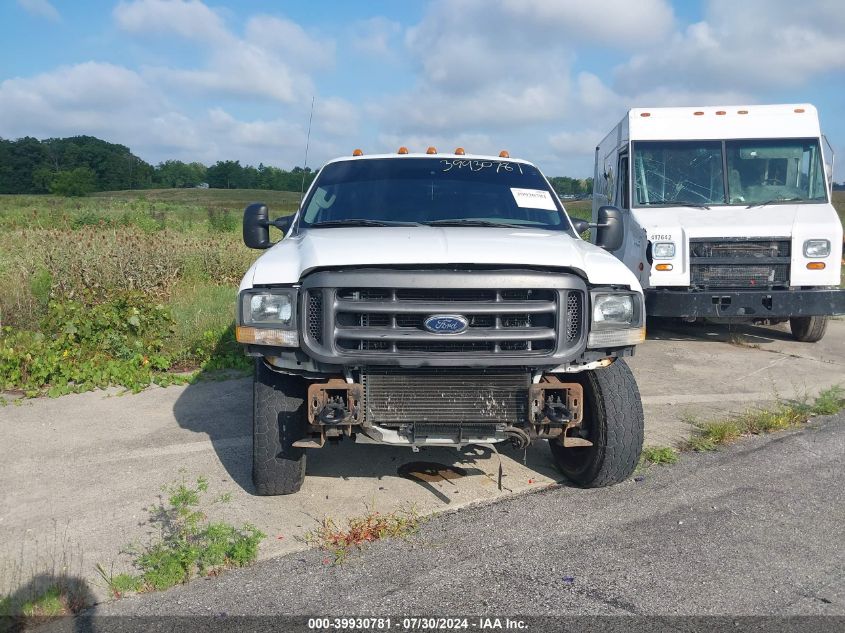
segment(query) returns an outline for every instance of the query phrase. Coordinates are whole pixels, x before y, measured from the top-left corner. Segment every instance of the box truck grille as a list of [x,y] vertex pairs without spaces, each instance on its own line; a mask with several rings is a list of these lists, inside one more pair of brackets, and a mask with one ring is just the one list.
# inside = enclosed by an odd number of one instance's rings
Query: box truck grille
[[529,373],[503,370],[436,369],[421,369],[369,368],[362,371],[361,380],[364,390],[365,422],[390,428],[409,423],[421,425],[509,425],[527,421],[530,378]]
[[[539,357],[560,352],[562,347],[575,349],[582,343],[586,333],[585,292],[580,288],[434,288],[370,287],[357,285],[352,287],[308,288],[303,299],[302,328],[306,343],[319,352],[341,357],[355,356],[368,360],[381,357],[424,356],[447,356],[452,357],[494,355],[501,357]],[[455,315],[466,319],[467,327],[459,333],[449,334],[429,331],[425,325],[426,319],[436,315]]]
[[791,245],[789,239],[779,238],[749,239],[738,238],[721,240],[705,239],[690,239],[690,261],[691,285],[708,288],[723,288],[784,287],[789,285],[790,256]]

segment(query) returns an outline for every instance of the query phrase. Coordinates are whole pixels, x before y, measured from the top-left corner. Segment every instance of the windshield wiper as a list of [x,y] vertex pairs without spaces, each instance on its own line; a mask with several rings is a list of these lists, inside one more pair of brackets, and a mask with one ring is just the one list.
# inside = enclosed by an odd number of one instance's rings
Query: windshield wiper
[[388,227],[401,227],[420,226],[420,224],[415,222],[406,222],[383,220],[361,219],[340,219],[338,220],[332,220],[311,224],[306,228],[323,228],[340,227],[359,226]]
[[652,200],[647,203],[648,205],[657,204],[661,204],[686,207],[697,208],[708,210],[710,210],[709,206],[702,204],[698,204],[690,202],[675,200]]
[[793,197],[789,198],[776,198],[764,201],[754,202],[748,205],[746,208],[747,209],[759,206],[764,206],[780,202],[788,202],[803,201],[806,199],[799,197]]
[[503,228],[537,228],[528,225],[504,223],[496,222],[487,220],[469,219],[442,219],[422,223],[429,226],[477,226]]

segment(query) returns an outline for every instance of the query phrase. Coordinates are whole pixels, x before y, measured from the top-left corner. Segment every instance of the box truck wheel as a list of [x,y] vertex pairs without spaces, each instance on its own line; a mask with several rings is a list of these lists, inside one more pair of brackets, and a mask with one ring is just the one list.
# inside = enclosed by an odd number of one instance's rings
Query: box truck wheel
[[306,387],[303,378],[277,373],[268,368],[262,358],[255,361],[254,379],[253,424],[253,481],[257,495],[281,495],[295,493],[300,489],[305,477],[306,456],[304,449],[293,447],[292,443],[304,437],[307,422],[305,405]]
[[644,419],[639,391],[631,370],[623,360],[617,360],[608,367],[581,373],[574,376],[584,387],[584,419],[582,424],[586,437],[594,445],[587,447],[565,447],[558,439],[549,442],[554,461],[559,469],[569,480],[583,487],[600,487],[620,482],[631,476],[639,461],[643,443]]
[[826,331],[828,320],[828,316],[813,316],[809,317],[794,317],[790,318],[790,326],[793,337],[797,340],[803,342],[816,342],[822,339]]

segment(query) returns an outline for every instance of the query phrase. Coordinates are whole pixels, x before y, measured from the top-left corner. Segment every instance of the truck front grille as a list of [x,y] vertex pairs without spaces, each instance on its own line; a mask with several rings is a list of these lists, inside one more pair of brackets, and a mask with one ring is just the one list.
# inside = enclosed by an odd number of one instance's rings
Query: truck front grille
[[758,288],[785,287],[789,285],[790,255],[790,240],[782,238],[748,239],[737,238],[720,240],[704,239],[690,239],[690,269],[692,286],[708,288]]
[[393,368],[368,368],[362,371],[361,380],[364,390],[365,422],[390,428],[409,423],[424,425],[438,424],[507,425],[523,423],[527,420],[530,377],[529,373],[504,370],[432,369],[400,370]]
[[[585,287],[581,281],[570,275],[556,275],[557,286],[507,287],[510,277],[516,286],[526,285],[525,275],[545,281],[544,273],[496,274],[456,272],[459,278],[450,277],[449,273],[435,273],[432,283],[442,280],[443,288],[422,286],[417,275],[396,272],[392,276],[400,283],[381,286],[357,283],[343,284],[347,280],[370,280],[366,274],[318,273],[315,280],[332,279],[332,285],[320,283],[305,284],[302,314],[303,331],[306,346],[323,356],[337,357],[338,362],[347,362],[351,358],[377,363],[379,358],[424,357],[484,357],[489,356],[523,358],[550,356],[566,348],[575,349],[582,344],[586,332]],[[426,319],[436,315],[457,315],[467,320],[467,327],[460,333],[441,333],[429,331],[425,326]],[[371,281],[381,281],[385,274],[373,273]],[[484,287],[489,276],[491,284],[501,287]],[[467,285],[460,284],[461,279],[467,280]]]

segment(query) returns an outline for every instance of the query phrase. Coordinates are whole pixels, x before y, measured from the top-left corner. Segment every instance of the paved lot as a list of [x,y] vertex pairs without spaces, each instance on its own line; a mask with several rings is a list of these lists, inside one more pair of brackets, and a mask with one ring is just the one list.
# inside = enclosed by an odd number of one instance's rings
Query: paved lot
[[[642,482],[628,481],[609,489],[583,490],[561,486],[435,518],[411,539],[376,543],[339,566],[326,565],[320,551],[297,553],[158,594],[134,597],[98,608],[94,613],[111,615],[201,614],[212,615],[306,614],[322,616],[487,614],[496,616],[569,615],[845,615],[845,468],[845,414],[815,421],[803,431],[747,439],[719,453],[686,455],[677,466],[649,468]],[[837,630],[835,621],[816,630]]]
[[[96,582],[95,563],[121,572],[128,561],[119,551],[129,542],[144,542],[149,532],[146,508],[156,501],[162,486],[183,477],[208,476],[212,494],[231,492],[232,502],[216,506],[215,516],[236,523],[252,521],[269,535],[260,553],[265,558],[305,548],[301,536],[327,514],[336,518],[362,514],[368,506],[385,512],[411,502],[425,513],[503,498],[504,494],[542,487],[558,479],[545,445],[531,448],[523,465],[521,452],[504,452],[505,492],[496,487],[497,458],[481,450],[461,455],[450,449],[429,449],[416,454],[404,449],[345,444],[310,452],[306,484],[298,495],[280,498],[253,497],[250,482],[250,383],[243,379],[165,389],[154,388],[133,396],[99,392],[26,402],[0,408],[0,434],[7,449],[0,470],[0,582],[9,583],[68,558],[68,569]],[[845,381],[845,321],[833,321],[824,341],[814,345],[791,342],[785,329],[715,326],[650,324],[649,340],[630,362],[640,385],[646,413],[646,443],[673,444],[687,435],[689,416],[714,417],[780,396],[793,397]],[[398,475],[398,468],[414,460],[463,467],[467,476],[445,481],[416,483]]]

